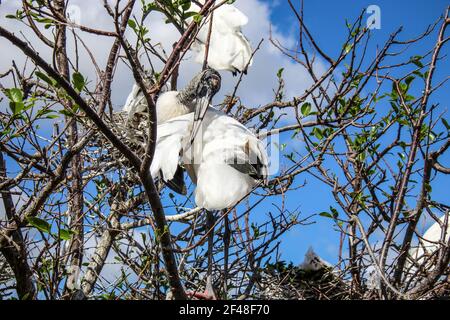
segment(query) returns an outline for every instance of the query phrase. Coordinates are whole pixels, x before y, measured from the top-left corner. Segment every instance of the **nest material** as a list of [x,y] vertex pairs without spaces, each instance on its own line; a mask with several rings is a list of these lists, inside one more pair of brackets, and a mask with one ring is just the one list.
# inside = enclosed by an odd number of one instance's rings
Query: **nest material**
[[[144,157],[148,138],[149,122],[147,113],[135,113],[130,120],[127,112],[120,111],[113,113],[111,118],[106,120],[106,122],[114,134],[140,158]],[[130,180],[139,181],[127,158],[111,144],[109,140],[102,134],[98,133],[90,144],[87,150],[91,159],[94,158],[93,161],[99,167],[106,167],[113,169],[127,170],[128,175]]]
[[12,271],[9,265],[6,261],[6,260],[2,254],[0,254],[0,300],[2,300],[2,287],[6,286],[13,278],[14,276]]
[[[139,157],[144,156],[146,147],[148,140],[148,134],[149,126],[148,115],[145,113],[135,113],[130,120],[126,112],[115,112],[109,121],[110,127],[114,134],[115,134]],[[123,155],[117,155],[118,151],[111,146],[111,155],[116,158],[123,158]],[[111,145],[102,135],[105,145]]]
[[345,282],[337,276],[330,267],[324,267],[317,270],[305,270],[300,267],[293,266],[292,263],[285,267],[285,264],[274,264],[267,267],[264,271],[259,282],[260,291],[259,299],[275,300],[327,300],[331,299],[336,300],[348,299],[349,289]]

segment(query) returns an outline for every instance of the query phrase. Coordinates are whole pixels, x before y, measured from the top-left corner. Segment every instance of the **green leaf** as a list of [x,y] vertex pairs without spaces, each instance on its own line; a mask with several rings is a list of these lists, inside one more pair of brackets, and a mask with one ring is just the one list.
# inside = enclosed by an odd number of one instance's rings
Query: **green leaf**
[[12,88],[8,90],[9,94],[8,96],[11,101],[14,102],[23,102],[23,94],[21,90],[17,88]]
[[314,127],[312,131],[313,134],[317,139],[322,140],[323,138],[323,134],[322,130],[317,127]]
[[280,78],[281,78],[284,70],[284,68],[280,68],[277,73],[277,77]]
[[302,115],[306,117],[307,116],[310,114],[311,110],[311,104],[309,102],[305,102],[301,107],[301,111]]
[[333,215],[327,212],[322,212],[318,214],[320,215],[319,216],[330,218],[333,218]]
[[51,24],[55,22],[52,19],[48,18],[39,18],[35,19],[35,20],[40,23]]
[[253,231],[254,237],[255,239],[258,238],[258,237],[260,234],[259,228],[253,223],[252,222],[251,227]]
[[72,82],[77,92],[81,92],[85,85],[85,80],[82,74],[78,72],[75,72],[72,77]]
[[23,102],[10,102],[10,104],[9,105],[14,115],[17,115],[21,113],[25,108],[25,106]]
[[70,240],[72,236],[73,235],[77,233],[73,231],[72,230],[60,229],[59,234],[59,238],[62,240]]
[[346,26],[350,31],[352,27],[352,26],[348,21],[346,18],[345,23],[346,21]]
[[193,21],[198,24],[200,24],[203,18],[203,16],[199,14],[195,14],[193,17]]
[[68,117],[70,117],[74,116],[74,113],[68,110],[64,109],[63,109],[58,112]]
[[157,10],[155,11],[159,11],[159,7],[156,4],[152,3],[148,3],[147,5],[143,6],[143,11],[145,16],[146,15],[152,11]]
[[353,44],[350,43],[346,45],[344,49],[344,53],[347,54],[350,52],[353,47]]
[[436,137],[433,133],[430,132],[428,135],[429,139],[432,141],[433,141],[437,138]]
[[405,82],[409,89],[411,82],[416,78],[413,76],[408,76],[405,80]]
[[55,80],[54,80],[44,73],[39,71],[36,71],[35,73],[38,78],[39,78],[51,86],[53,86],[55,84]]
[[441,119],[442,123],[443,123],[447,130],[450,130],[450,125],[446,119],[442,118]]
[[35,217],[27,217],[26,219],[28,223],[28,225],[34,227],[39,230],[45,233],[50,233],[51,226],[50,225],[48,222],[42,219]]
[[338,211],[334,208],[330,206],[330,209],[333,215],[333,219],[334,218],[336,219],[339,215]]
[[410,61],[414,64],[420,68],[422,68],[424,66],[422,62],[420,60],[424,57],[420,56],[414,56],[410,58]]
[[180,5],[183,11],[186,11],[190,9],[191,5],[191,1],[189,0],[184,0],[182,1],[181,1]]
[[422,74],[422,73],[418,71],[415,71],[412,73],[422,78],[423,79],[424,78],[424,74]]
[[408,85],[404,83],[400,83],[399,86],[401,90],[401,91],[405,93],[408,89]]
[[193,15],[197,15],[198,13],[194,11],[189,11],[191,12],[186,12],[182,15],[183,19],[186,19],[195,16]]
[[19,114],[25,109],[25,105],[23,102],[23,93],[20,89],[16,88],[9,88],[11,89],[6,89],[5,92],[6,95],[10,101],[9,105],[14,115],[18,115]]
[[129,26],[134,30],[136,30],[136,26],[137,26],[136,22],[134,20],[130,19],[129,21],[128,19],[128,26]]
[[142,241],[145,245],[146,241],[146,233],[142,232],[140,233],[141,235]]

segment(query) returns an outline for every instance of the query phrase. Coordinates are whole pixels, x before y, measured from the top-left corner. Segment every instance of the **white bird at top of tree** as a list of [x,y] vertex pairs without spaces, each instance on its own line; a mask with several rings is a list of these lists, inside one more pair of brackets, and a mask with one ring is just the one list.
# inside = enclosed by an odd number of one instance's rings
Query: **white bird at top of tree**
[[[231,71],[235,76],[237,72],[246,72],[247,68],[252,65],[252,49],[247,39],[242,32],[241,28],[247,24],[248,20],[247,16],[234,6],[229,4],[223,4],[213,11],[213,15],[209,15],[205,22],[200,29],[196,38],[198,40],[193,43],[192,50],[197,53],[195,61],[199,63],[203,63],[205,56],[211,18],[212,20],[212,26],[207,61],[209,66],[217,70],[226,70]],[[200,11],[199,6],[192,4],[193,7]]]

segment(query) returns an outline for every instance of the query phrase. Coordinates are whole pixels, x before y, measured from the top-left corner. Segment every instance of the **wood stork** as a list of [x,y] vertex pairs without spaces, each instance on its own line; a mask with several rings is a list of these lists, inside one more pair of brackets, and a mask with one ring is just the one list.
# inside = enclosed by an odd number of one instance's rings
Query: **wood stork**
[[[441,247],[440,244],[441,238],[443,235],[444,242],[447,243],[450,237],[450,216],[443,215],[439,220],[434,222],[426,231],[421,238],[418,246],[410,249],[409,254],[413,260],[409,265],[414,264],[422,265],[425,263],[425,268],[429,268],[433,265],[432,261],[435,259],[429,258]],[[445,223],[447,223],[445,231],[442,227],[443,225],[445,228]]]
[[[237,72],[246,72],[247,66],[251,66],[252,62],[252,49],[247,39],[243,34],[241,28],[248,23],[248,19],[246,15],[232,5],[228,4],[223,4],[213,11],[211,35],[210,39],[208,55],[208,65],[217,70],[226,70],[231,71],[235,76]],[[210,15],[200,29],[191,49],[196,53],[195,61],[199,63],[203,63],[205,55],[211,17]],[[193,10],[199,11],[201,9],[192,3]]]
[[[179,91],[168,91],[161,94],[157,100],[156,104],[157,118],[158,124],[162,123],[172,118],[195,111],[195,107],[198,103],[208,106],[213,96],[219,91],[221,82],[220,74],[215,69],[207,68],[193,78],[183,90]],[[134,83],[132,90],[128,96],[125,104],[121,110],[128,113],[128,119],[133,119],[134,115],[140,113],[145,113],[147,109],[147,103],[143,93],[138,85]]]
[[316,271],[325,268],[332,268],[332,265],[328,262],[324,260],[318,255],[315,252],[311,246],[307,251],[305,255],[304,260],[299,266],[300,270],[311,271]]
[[195,112],[173,118],[157,126],[158,134],[155,153],[151,167],[151,172],[154,177],[160,176],[164,181],[172,180],[180,163],[185,168],[196,187],[195,192],[195,201],[197,206],[209,210],[219,210],[233,206],[246,196],[262,181],[268,176],[268,158],[263,144],[252,132],[239,122],[213,107],[209,106],[206,111],[198,132],[191,141],[195,117]]

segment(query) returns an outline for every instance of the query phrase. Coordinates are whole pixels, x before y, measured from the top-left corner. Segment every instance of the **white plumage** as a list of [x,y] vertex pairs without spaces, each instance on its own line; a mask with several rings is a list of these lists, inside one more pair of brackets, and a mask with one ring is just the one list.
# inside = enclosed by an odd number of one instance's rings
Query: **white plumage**
[[319,256],[316,254],[312,247],[310,247],[306,253],[304,259],[303,263],[299,265],[299,268],[306,271],[317,271],[324,268],[331,268],[332,266],[330,263],[324,260]]
[[155,153],[151,168],[152,176],[157,177],[160,173],[163,180],[168,181],[174,177],[178,164],[184,165],[192,181],[196,184],[195,199],[197,206],[210,210],[217,210],[232,207],[251,192],[258,183],[258,179],[267,177],[268,163],[267,155],[263,144],[253,133],[240,123],[219,110],[209,107],[202,122],[201,127],[195,138],[192,147],[189,142],[195,113],[191,113],[171,119],[162,124],[158,125],[158,135]]
[[[234,6],[228,4],[224,4],[216,9],[213,14],[213,19],[211,36],[208,54],[208,65],[217,70],[227,70],[234,73],[246,71],[246,67],[252,64],[251,58],[252,54],[252,49],[248,41],[242,32],[241,27],[248,23],[248,18]],[[196,43],[195,41],[191,49],[197,53],[195,61],[199,63],[203,63],[205,54],[210,22],[210,18],[208,18],[199,31]],[[201,9],[193,4],[194,10]]]
[[[158,123],[162,123],[174,117],[188,113],[192,111],[184,104],[183,104],[177,99],[178,91],[169,91],[161,94],[156,103],[157,119]],[[146,112],[147,108],[147,104],[144,95],[142,94],[138,85],[134,84],[132,89],[130,93],[122,110],[126,112],[132,117],[135,113],[141,113]]]
[[124,106],[123,106],[122,110],[127,112],[128,113],[132,110],[139,110],[139,112],[141,112],[145,110],[147,104],[146,104],[144,96],[139,94],[140,90],[139,86],[135,83],[132,88],[127,98]]
[[[448,223],[446,229],[447,230],[443,230],[440,224],[436,220],[433,224],[423,235],[421,240],[417,247],[411,248],[409,253],[411,256],[419,265],[424,263],[428,259],[426,258],[430,256],[434,253],[440,248],[440,244],[439,244],[443,231],[445,232],[444,238],[446,243],[447,243],[450,237],[450,217],[448,217]],[[439,220],[442,225],[444,225],[446,216],[444,214]],[[431,266],[430,262],[428,262],[427,267]]]
[[181,103],[177,96],[178,96],[179,92],[177,91],[169,91],[162,94],[158,99],[156,103],[157,119],[158,123],[163,123],[172,118],[182,115],[186,114],[193,111],[193,109],[189,107],[185,104]]

